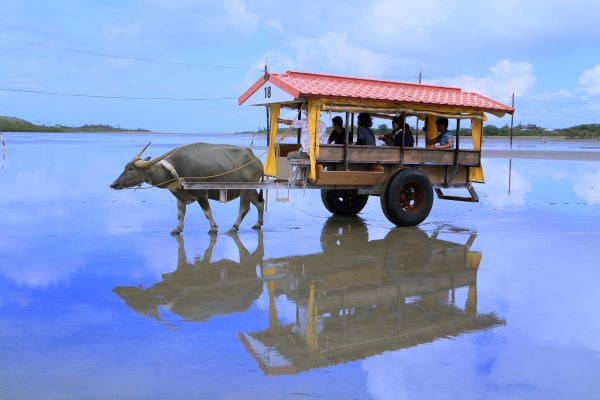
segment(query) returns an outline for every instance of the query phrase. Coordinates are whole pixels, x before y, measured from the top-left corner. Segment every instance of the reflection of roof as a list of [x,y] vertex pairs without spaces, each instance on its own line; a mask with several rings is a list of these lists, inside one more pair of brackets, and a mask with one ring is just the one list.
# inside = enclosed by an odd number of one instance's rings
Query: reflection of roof
[[487,314],[469,315],[453,306],[440,304],[433,308],[417,303],[406,305],[403,311],[402,323],[390,317],[390,310],[372,310],[367,313],[361,313],[344,318],[326,318],[324,331],[319,334],[319,346],[315,351],[307,349],[304,336],[293,332],[292,326],[282,327],[273,331],[269,330],[249,333],[240,333],[240,339],[246,348],[256,360],[266,375],[293,374],[307,370],[361,359],[385,352],[407,348],[434,341],[441,338],[454,337],[464,333],[488,329],[506,323],[492,313]]
[[[479,94],[471,92],[464,92],[459,88],[421,84],[388,81],[291,71],[284,74],[269,73],[269,81],[297,99],[301,97],[324,97],[348,99],[394,102],[414,104],[457,107],[490,111],[513,112],[512,108]],[[247,90],[238,100],[240,105],[251,96],[265,82],[262,76],[258,81]]]

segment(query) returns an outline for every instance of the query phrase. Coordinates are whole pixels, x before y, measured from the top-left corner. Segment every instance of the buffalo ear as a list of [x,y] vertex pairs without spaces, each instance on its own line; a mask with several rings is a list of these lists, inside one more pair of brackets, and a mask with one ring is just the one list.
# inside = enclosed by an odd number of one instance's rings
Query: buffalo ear
[[151,159],[150,155],[149,157],[147,157],[143,160],[145,161],[149,161]]

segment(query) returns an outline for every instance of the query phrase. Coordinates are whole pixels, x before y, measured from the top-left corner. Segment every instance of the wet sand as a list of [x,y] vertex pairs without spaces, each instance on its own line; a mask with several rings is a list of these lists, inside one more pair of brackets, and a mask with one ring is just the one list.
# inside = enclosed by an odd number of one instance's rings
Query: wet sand
[[[208,236],[208,224],[199,208],[190,205],[182,237],[168,235],[177,222],[174,197],[162,189],[113,191],[107,187],[145,141],[153,140],[149,155],[157,155],[173,145],[200,140],[195,135],[84,135],[6,135],[7,153],[0,174],[0,398],[17,399],[187,399],[304,398],[349,399],[445,398],[478,399],[596,398],[600,386],[596,376],[600,366],[600,297],[596,285],[600,278],[597,245],[600,238],[600,164],[592,158],[573,159],[559,153],[577,153],[577,146],[562,144],[543,159],[528,157],[502,158],[496,145],[484,148],[486,185],[476,185],[481,201],[474,204],[436,200],[430,217],[418,228],[396,229],[382,215],[377,197],[371,199],[359,218],[334,218],[323,208],[318,191],[295,191],[287,204],[275,200],[288,194],[270,192],[263,233],[251,231],[256,215],[252,209],[237,235]],[[223,233],[236,220],[238,202],[211,205]],[[545,151],[543,142],[528,142],[528,152]],[[252,136],[232,135],[232,140],[247,146]],[[225,137],[216,134],[200,139],[221,142]]]

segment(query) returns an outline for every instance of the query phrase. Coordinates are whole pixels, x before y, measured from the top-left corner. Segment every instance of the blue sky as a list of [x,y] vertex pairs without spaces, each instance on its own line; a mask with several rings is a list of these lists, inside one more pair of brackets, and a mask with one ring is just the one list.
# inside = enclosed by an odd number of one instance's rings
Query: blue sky
[[[597,22],[600,3],[589,1],[530,1],[508,0],[500,2],[423,0],[415,4],[389,0],[312,2],[227,0],[216,2],[193,0],[152,0],[85,2],[69,0],[9,2],[3,5],[4,22],[0,28],[0,88],[117,96],[198,98],[237,97],[259,76],[266,58],[273,72],[282,72],[289,69],[360,76],[376,76],[394,80],[415,81],[421,67],[425,82],[453,85],[479,92],[507,104],[514,89],[517,96],[515,121],[554,128],[600,121],[600,26]],[[219,132],[252,129],[265,124],[263,108],[238,107],[236,100],[195,102],[74,98],[0,91],[0,115],[11,115],[46,124],[78,124],[102,122],[125,127],[143,127],[159,131],[194,132]],[[59,50],[56,46],[140,58],[222,66],[217,68],[163,64],[96,56]],[[510,120],[489,120],[502,125]]]

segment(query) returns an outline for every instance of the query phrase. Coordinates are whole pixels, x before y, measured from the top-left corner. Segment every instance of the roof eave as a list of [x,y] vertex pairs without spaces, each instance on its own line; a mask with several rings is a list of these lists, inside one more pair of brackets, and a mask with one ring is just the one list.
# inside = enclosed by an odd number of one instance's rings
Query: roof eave
[[300,93],[297,89],[280,79],[277,74],[265,74],[267,75],[260,78],[246,91],[238,98],[238,104],[241,105],[259,89],[265,82],[270,81],[278,87],[296,99],[299,97]]

